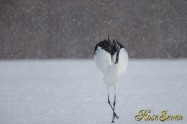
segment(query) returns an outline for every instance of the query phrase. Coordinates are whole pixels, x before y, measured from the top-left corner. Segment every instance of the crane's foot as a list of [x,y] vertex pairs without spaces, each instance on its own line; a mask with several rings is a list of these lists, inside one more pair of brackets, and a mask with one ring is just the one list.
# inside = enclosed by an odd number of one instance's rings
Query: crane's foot
[[118,119],[119,119],[119,115],[118,117],[117,115],[114,111],[113,114],[113,118],[111,123],[116,123],[114,122],[115,118]]
[[119,115],[118,117],[117,115],[114,111],[114,117],[117,119],[119,119]]

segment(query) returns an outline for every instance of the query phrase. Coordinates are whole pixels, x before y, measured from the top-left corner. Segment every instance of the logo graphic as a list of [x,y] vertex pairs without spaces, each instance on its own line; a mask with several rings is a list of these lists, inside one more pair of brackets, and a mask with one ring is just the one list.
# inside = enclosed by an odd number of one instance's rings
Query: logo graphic
[[161,115],[150,115],[151,111],[152,110],[140,110],[136,116],[135,115],[135,120],[138,121],[144,120],[147,121],[163,121],[161,122],[170,121],[182,121],[183,119],[183,115],[168,115],[168,111],[167,110],[163,110],[161,113]]

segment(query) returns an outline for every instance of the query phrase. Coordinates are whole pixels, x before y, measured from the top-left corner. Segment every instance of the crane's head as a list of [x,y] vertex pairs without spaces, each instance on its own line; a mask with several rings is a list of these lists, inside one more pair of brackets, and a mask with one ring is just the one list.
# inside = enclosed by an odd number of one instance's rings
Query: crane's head
[[120,51],[120,47],[117,41],[115,40],[113,40],[113,48],[114,46],[113,50],[114,48],[116,52],[119,52]]

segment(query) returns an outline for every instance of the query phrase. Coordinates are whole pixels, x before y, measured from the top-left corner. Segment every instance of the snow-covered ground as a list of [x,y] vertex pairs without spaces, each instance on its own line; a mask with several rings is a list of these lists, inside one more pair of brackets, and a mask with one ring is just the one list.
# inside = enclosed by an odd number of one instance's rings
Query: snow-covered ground
[[[0,61],[0,124],[106,124],[111,122],[112,116],[112,112],[107,102],[107,94],[104,83],[102,81],[103,76],[98,70],[92,60],[35,60],[37,61],[31,60],[24,61],[18,60],[20,61]],[[116,123],[123,124],[155,123],[158,124],[187,124],[187,59],[180,60],[131,60],[129,63],[128,70],[121,79],[117,96],[116,112],[120,118]],[[182,114],[184,116],[184,120],[179,122],[173,121],[168,121],[164,122],[159,121],[149,122],[141,121],[139,122],[135,121],[134,116],[142,109],[151,109],[151,115],[155,114],[160,115],[161,111],[167,109],[170,115]]]

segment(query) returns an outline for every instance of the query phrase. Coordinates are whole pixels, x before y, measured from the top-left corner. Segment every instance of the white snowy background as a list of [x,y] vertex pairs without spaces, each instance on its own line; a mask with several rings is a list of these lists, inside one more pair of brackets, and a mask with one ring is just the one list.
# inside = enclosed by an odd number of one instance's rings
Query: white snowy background
[[[59,60],[25,60],[7,61],[9,60],[0,61],[0,124],[77,124],[110,124],[112,117],[112,112],[107,102],[107,94],[104,83],[102,81],[103,76],[97,69],[93,61],[94,60],[67,60],[61,59]],[[159,60],[141,60],[131,59],[127,71],[121,79],[117,95],[116,113],[119,115],[120,119],[115,122],[118,124],[138,124],[142,123],[169,124],[187,124],[187,65],[187,59]],[[180,114],[184,116],[184,120],[179,122],[175,121],[167,121],[163,123],[162,121],[146,122],[143,120],[139,122],[135,121],[134,116],[142,109],[150,109],[152,114],[160,115],[161,111],[167,109],[169,114],[172,115]]]

